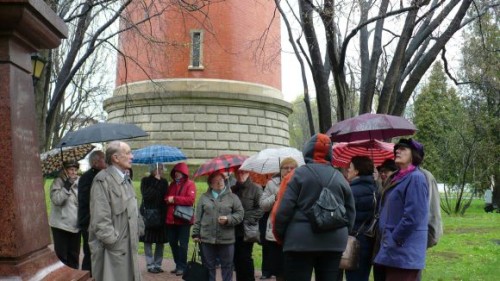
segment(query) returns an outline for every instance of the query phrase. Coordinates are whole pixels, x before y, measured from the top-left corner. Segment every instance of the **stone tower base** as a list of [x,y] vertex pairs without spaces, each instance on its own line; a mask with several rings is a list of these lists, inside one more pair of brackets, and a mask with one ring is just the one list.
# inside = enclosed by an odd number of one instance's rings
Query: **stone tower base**
[[250,155],[265,148],[285,146],[289,146],[289,137],[288,116],[291,112],[291,105],[283,100],[280,91],[263,85],[235,81],[212,79],[164,79],[124,85],[116,89],[112,98],[105,100],[104,108],[108,113],[108,122],[119,123],[134,123],[149,133],[148,137],[127,140],[133,149],[155,144],[164,144],[181,148],[188,158],[190,164],[199,164],[210,158],[223,154],[235,154]]

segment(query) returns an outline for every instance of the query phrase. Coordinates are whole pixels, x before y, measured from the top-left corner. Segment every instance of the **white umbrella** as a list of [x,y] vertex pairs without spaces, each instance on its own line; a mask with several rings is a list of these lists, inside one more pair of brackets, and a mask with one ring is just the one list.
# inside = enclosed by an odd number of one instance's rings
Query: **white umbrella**
[[279,167],[282,160],[288,157],[290,157],[296,160],[299,166],[303,165],[305,164],[303,156],[301,151],[294,148],[288,147],[283,147],[281,148],[271,148],[265,149],[254,155],[245,160],[241,166],[239,170],[251,171],[260,174],[274,174],[280,171]]

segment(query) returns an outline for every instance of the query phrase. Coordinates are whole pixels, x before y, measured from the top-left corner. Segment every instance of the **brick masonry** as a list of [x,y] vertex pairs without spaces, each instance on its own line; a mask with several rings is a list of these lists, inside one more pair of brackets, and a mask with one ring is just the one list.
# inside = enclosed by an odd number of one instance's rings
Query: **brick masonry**
[[214,79],[163,79],[122,85],[115,90],[113,97],[105,101],[104,108],[108,113],[108,122],[134,123],[149,133],[149,137],[127,140],[133,149],[153,144],[164,144],[180,147],[189,159],[189,164],[199,164],[210,158],[227,153],[250,155],[265,148],[285,146],[289,146],[288,116],[291,112],[291,105],[281,99],[281,91],[260,84]]

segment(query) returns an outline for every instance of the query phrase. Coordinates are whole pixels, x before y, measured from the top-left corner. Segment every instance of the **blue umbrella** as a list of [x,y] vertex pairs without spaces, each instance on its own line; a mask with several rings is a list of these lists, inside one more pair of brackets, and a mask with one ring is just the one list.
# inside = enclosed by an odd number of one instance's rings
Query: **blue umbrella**
[[179,148],[165,145],[152,145],[143,148],[132,151],[134,157],[131,163],[142,164],[167,163],[178,161],[186,160],[187,158]]

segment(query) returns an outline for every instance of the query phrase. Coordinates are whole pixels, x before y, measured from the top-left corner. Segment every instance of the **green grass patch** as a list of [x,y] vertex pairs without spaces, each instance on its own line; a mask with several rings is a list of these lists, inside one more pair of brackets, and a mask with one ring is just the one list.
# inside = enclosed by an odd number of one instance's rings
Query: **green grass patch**
[[[481,281],[500,280],[500,213],[485,213],[483,209],[484,204],[482,200],[476,198],[464,216],[448,216],[443,212],[444,234],[437,246],[428,250],[427,254],[426,267],[423,273],[423,280],[452,281],[467,280]],[[260,270],[262,257],[261,246],[256,244],[253,251],[256,270]],[[52,180],[48,178],[45,182],[45,194],[48,213],[50,212],[50,205],[49,190]],[[208,189],[205,181],[197,181],[197,198]],[[141,201],[140,180],[133,181],[139,204]],[[167,245],[164,252],[165,258],[172,258],[170,249]],[[139,253],[144,254],[143,243],[139,244]],[[191,240],[189,250],[189,256],[193,248],[193,244]]]

